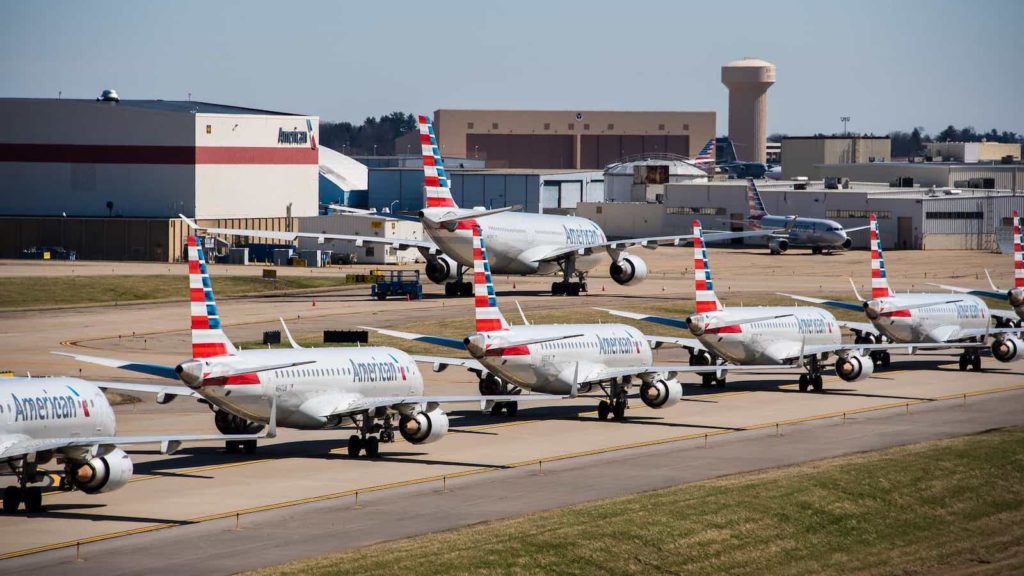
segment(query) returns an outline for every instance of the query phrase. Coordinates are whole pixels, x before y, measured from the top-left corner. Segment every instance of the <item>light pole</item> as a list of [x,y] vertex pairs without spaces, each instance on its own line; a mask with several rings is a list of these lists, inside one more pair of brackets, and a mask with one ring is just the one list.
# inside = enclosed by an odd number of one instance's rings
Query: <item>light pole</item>
[[377,155],[377,144],[374,144],[373,147],[373,156],[376,157]]
[[393,215],[395,212],[395,205],[399,203],[401,201],[399,200],[395,200],[391,202],[390,207],[390,211]]
[[841,116],[840,120],[843,122],[844,128],[844,135],[848,136],[847,123],[851,120],[851,116]]

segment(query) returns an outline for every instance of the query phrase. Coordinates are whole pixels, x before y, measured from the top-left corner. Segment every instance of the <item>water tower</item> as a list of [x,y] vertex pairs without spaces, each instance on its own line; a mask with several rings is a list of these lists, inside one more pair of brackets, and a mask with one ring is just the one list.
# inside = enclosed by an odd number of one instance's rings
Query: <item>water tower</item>
[[752,58],[745,58],[730,63],[722,67],[721,80],[729,88],[728,134],[733,142],[738,160],[764,163],[766,159],[767,115],[767,90],[775,81],[775,66],[763,60]]

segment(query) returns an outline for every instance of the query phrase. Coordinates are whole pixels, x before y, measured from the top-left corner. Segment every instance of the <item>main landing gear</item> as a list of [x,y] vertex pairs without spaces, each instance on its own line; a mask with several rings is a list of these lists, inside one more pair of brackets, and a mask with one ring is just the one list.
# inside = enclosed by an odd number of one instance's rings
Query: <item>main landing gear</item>
[[[235,434],[255,434],[261,431],[265,427],[261,424],[253,422],[232,414],[222,409],[215,410],[215,424],[219,432],[226,435]],[[241,452],[247,454],[253,454],[257,448],[257,441],[253,439],[243,441],[235,440],[225,441],[225,451],[229,453],[236,453]]]
[[613,381],[609,387],[601,386],[608,396],[608,400],[600,400],[598,407],[598,418],[601,420],[607,420],[610,416],[620,421],[625,419],[625,412],[628,407],[628,395],[629,381],[628,378],[621,382]]
[[[874,350],[869,352],[869,356],[872,360],[875,368],[879,368],[888,369],[891,364],[891,357],[889,352],[885,350]],[[855,332],[854,344],[866,344],[881,343],[885,341],[885,337],[873,335],[869,333]]]
[[[689,360],[689,365],[694,366],[710,366],[718,364],[718,357],[703,350],[697,350],[691,353]],[[726,384],[726,377],[724,373],[720,376],[714,372],[700,374],[703,386],[713,386],[724,387]]]
[[[510,387],[507,383],[492,374],[488,373],[480,377],[479,386],[480,395],[486,396],[515,394],[520,394],[522,389]],[[510,417],[516,416],[518,411],[518,402],[494,402],[490,410],[490,415],[497,416],[504,412]]]
[[823,380],[821,374],[821,362],[817,356],[813,356],[804,364],[807,370],[807,374],[801,374],[799,378],[799,390],[806,393],[810,387],[816,392],[821,392],[823,388]]
[[966,371],[972,369],[977,372],[982,371],[979,349],[975,348],[966,348],[961,354],[959,358],[959,371]]
[[473,296],[474,288],[472,283],[464,281],[464,275],[465,269],[461,264],[457,264],[457,279],[453,282],[445,282],[445,297],[469,297]]
[[36,464],[23,461],[17,468],[14,463],[7,463],[18,480],[18,485],[7,486],[3,492],[3,512],[7,514],[15,514],[23,503],[26,512],[33,513],[42,511],[42,489],[38,486],[27,486],[28,483],[38,481],[38,469]]
[[350,436],[347,446],[347,453],[350,458],[358,458],[361,452],[365,454],[367,458],[375,459],[380,457],[380,445],[394,442],[395,438],[393,419],[392,414],[384,414],[380,422],[369,413],[364,413],[357,422],[354,417],[360,433]]
[[[582,293],[588,292],[586,280],[585,276],[585,272],[575,270],[575,258],[569,257],[559,263],[563,274],[563,279],[559,282],[553,282],[551,288],[552,295],[558,296],[563,295],[574,296],[578,296]],[[576,276],[578,282],[572,282],[571,277]]]

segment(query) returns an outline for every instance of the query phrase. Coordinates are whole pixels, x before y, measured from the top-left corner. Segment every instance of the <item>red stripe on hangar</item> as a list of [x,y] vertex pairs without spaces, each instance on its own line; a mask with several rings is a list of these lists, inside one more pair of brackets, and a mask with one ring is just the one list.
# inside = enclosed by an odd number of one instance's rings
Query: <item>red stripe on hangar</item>
[[95,145],[38,144],[0,144],[0,162],[51,163],[132,164],[179,165],[229,165],[233,164],[248,165],[288,165],[292,164],[307,165],[317,165],[319,157],[318,150],[301,147],[217,147],[173,146]]

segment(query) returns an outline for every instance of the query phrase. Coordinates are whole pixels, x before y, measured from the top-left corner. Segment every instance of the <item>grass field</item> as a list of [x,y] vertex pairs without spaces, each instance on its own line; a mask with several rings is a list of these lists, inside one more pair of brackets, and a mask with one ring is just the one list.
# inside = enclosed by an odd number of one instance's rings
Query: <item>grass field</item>
[[501,573],[532,574],[929,574],[944,573],[999,574],[1024,572],[1024,429],[1013,429],[715,480],[363,548],[347,553],[287,564],[257,574],[497,574]]
[[[146,300],[187,299],[187,279],[182,276],[160,275],[121,275],[115,276],[44,277],[12,277],[0,278],[0,309],[67,306],[117,302],[122,303]],[[218,297],[272,292],[276,291],[344,286],[346,282],[344,275],[333,277],[281,277],[272,282],[258,277],[240,276],[223,276],[215,278],[215,289]]]

